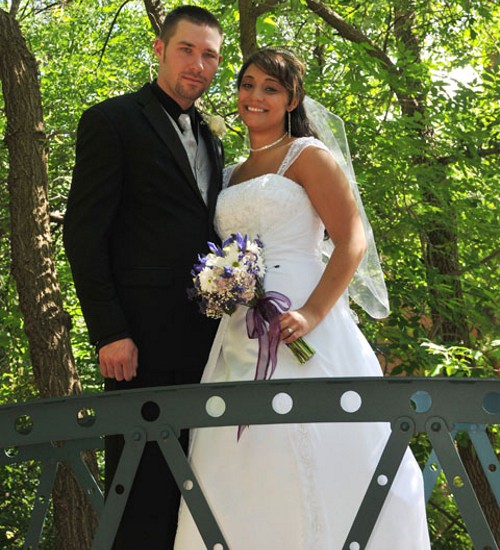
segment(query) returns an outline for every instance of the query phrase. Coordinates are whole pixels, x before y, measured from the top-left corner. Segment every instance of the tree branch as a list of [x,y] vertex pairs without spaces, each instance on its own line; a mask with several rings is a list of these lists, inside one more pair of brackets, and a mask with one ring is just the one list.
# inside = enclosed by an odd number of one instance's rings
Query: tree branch
[[[44,12],[49,11],[54,8],[57,7],[64,7],[66,6],[74,0],[60,0],[58,1],[57,1],[42,7],[39,9],[34,9],[31,11],[31,15],[38,15]],[[26,14],[26,11],[27,3],[22,11]]]
[[382,49],[381,49],[374,43],[363,33],[358,29],[344,20],[341,16],[329,7],[322,3],[321,0],[305,0],[310,10],[321,18],[329,25],[338,31],[342,37],[352,42],[360,44],[367,44],[367,53],[371,56],[381,61],[385,69],[391,73],[400,74],[396,66]]
[[479,266],[484,265],[497,258],[500,254],[500,249],[497,249],[487,256],[480,260],[464,268],[450,273],[450,275],[454,276],[458,276],[462,275],[467,272],[469,272]]
[[252,0],[238,0],[238,6],[240,18],[239,20],[240,38],[240,47],[242,54],[244,60],[248,58],[250,54],[254,52],[257,48],[256,23],[257,16],[255,14],[255,8]]
[[59,226],[63,224],[64,222],[64,214],[60,212],[55,212],[55,211],[50,213],[49,217],[50,221],[51,222]]
[[480,148],[477,152],[477,154],[482,158],[484,158],[492,155],[496,155],[500,154],[500,144],[496,144],[495,146],[485,149]]
[[11,5],[10,11],[10,15],[14,18],[15,18],[18,12],[20,5],[20,0],[12,0]]
[[272,7],[282,2],[282,0],[268,0],[259,4],[255,5],[253,11],[255,18],[257,18],[262,15],[270,11]]
[[437,162],[443,166],[447,166],[456,162],[463,158],[471,159],[477,156],[481,158],[486,158],[490,156],[499,155],[500,153],[500,144],[495,144],[494,146],[487,148],[479,148],[473,152],[467,148],[462,155],[451,155],[437,158]]
[[130,0],[125,0],[121,6],[119,8],[114,17],[105,40],[103,47],[102,47],[98,63],[98,67],[99,67],[102,61],[108,43],[114,26],[118,18],[121,11]]
[[159,36],[161,28],[162,23],[166,15],[161,0],[144,0],[144,2],[149,20],[154,31],[156,36]]

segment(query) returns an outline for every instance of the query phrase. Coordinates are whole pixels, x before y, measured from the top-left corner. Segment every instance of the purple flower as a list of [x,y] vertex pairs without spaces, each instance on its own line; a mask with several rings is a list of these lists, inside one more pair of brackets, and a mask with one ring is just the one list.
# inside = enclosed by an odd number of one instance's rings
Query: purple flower
[[[207,242],[208,246],[212,253],[216,254],[217,255],[223,257],[223,250],[219,246],[214,243],[210,242]],[[203,259],[201,258],[203,257],[199,256],[200,260]],[[206,261],[206,256],[204,259],[205,263]]]

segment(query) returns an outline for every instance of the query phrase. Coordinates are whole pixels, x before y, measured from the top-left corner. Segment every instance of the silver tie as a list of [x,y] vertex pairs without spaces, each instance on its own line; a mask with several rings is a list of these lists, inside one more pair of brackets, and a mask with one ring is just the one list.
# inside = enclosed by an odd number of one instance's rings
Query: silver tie
[[181,114],[179,117],[179,124],[182,129],[183,134],[182,136],[182,140],[192,168],[194,174],[196,177],[196,160],[198,145],[196,140],[192,129],[190,116],[187,114]]

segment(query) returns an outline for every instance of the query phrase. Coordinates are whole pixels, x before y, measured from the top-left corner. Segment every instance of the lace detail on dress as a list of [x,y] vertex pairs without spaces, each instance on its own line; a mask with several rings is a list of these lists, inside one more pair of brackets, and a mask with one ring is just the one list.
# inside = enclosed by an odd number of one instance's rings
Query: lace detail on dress
[[323,532],[322,515],[318,501],[318,489],[315,484],[319,473],[314,458],[314,444],[311,440],[310,433],[310,427],[299,423],[296,427],[297,431],[294,443],[298,458],[298,463],[303,479],[302,490],[303,488],[305,507],[305,529],[302,533],[302,548],[323,550],[324,546],[322,542],[323,538]]
[[219,195],[214,221],[217,232],[222,239],[235,232],[245,233],[253,238],[258,235],[262,238],[266,235],[272,236],[280,227],[287,227],[296,220],[293,232],[289,232],[290,238],[294,235],[307,246],[309,251],[315,247],[310,243],[300,239],[302,233],[298,230],[306,220],[310,220],[308,227],[321,225],[321,221],[312,206],[304,189],[298,184],[284,177],[273,174],[267,174],[224,189]]
[[329,151],[327,147],[323,143],[317,139],[313,137],[301,137],[303,138],[298,138],[294,141],[292,143],[277,172],[278,175],[284,175],[289,168],[295,161],[304,149],[310,146],[314,146],[320,148],[324,150]]

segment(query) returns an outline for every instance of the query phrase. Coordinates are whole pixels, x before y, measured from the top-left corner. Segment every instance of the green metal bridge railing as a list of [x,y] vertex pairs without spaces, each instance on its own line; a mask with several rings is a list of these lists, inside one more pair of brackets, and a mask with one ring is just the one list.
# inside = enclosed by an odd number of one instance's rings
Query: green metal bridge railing
[[[423,473],[427,498],[431,493],[438,475],[442,469],[476,550],[499,550],[455,445],[456,432],[468,431],[496,500],[500,504],[500,471],[498,458],[485,432],[485,426],[500,424],[500,379],[464,379],[382,378],[283,380],[180,386],[86,395],[0,406],[0,466],[28,460],[40,461],[41,475],[24,549],[38,548],[59,462],[68,463],[101,520],[90,550],[107,550],[111,547],[145,443],[157,440],[197,524],[207,548],[211,550],[230,550],[176,437],[183,428],[233,425],[320,422],[390,422],[392,431],[342,550],[364,549],[410,440],[415,433],[426,433],[433,449]],[[103,448],[103,435],[124,434],[125,447],[109,494],[105,502],[100,488],[81,457],[82,451]],[[273,398],[279,394],[288,394],[291,410],[277,412],[273,407]],[[154,421],[146,421],[141,413],[146,403],[151,410],[151,403],[155,404],[158,415]],[[221,413],[215,418],[208,413],[215,400]]]

